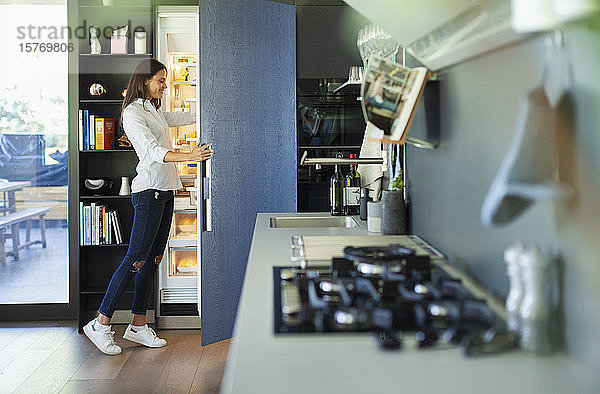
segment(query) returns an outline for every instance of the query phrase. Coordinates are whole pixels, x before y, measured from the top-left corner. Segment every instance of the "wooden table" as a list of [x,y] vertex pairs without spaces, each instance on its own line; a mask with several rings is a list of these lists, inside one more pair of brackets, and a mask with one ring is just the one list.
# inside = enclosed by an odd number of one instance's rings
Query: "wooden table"
[[0,180],[0,190],[3,194],[3,204],[0,210],[3,214],[16,212],[16,203],[15,192],[31,185],[31,181],[6,181]]
[[[12,255],[17,262],[19,259],[19,250],[40,242],[45,249],[46,243],[44,216],[49,212],[50,208],[30,208],[17,212],[15,192],[31,185],[31,181],[12,181],[0,180],[0,191],[3,195],[0,219],[0,266],[4,267],[6,264],[6,256]],[[40,225],[40,240],[31,240],[30,236],[31,232],[31,220],[39,217]],[[27,226],[25,243],[21,244],[19,237],[19,223],[26,222]],[[12,250],[7,252],[4,243],[8,236],[12,241]],[[10,227],[10,234],[4,232]]]

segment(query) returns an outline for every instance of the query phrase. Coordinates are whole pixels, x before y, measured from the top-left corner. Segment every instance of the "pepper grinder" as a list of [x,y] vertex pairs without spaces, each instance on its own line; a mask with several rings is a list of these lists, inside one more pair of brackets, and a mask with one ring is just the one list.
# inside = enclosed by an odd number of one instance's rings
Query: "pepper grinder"
[[521,272],[520,261],[525,251],[525,247],[522,241],[519,241],[515,244],[507,248],[504,253],[504,259],[507,265],[507,272],[509,280],[509,291],[507,296],[505,305],[507,313],[507,328],[509,331],[518,332],[520,327],[520,317],[519,315],[523,297],[523,282]]
[[523,298],[520,310],[521,340],[521,348],[539,353],[549,353],[552,349],[552,343],[551,334],[552,330],[551,319],[551,310],[552,290],[550,274],[550,266],[549,259],[542,255],[537,247],[533,247],[523,254],[519,261],[523,280]]

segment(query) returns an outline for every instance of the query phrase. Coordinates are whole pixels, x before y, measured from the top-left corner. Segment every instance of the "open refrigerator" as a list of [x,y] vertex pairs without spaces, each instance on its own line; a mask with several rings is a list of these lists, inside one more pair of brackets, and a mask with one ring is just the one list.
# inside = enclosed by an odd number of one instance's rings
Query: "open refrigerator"
[[[159,295],[157,312],[159,328],[200,328],[200,236],[201,230],[199,204],[196,194],[201,175],[195,162],[177,163],[179,175],[184,188],[175,192],[174,214],[169,238],[162,262],[159,267],[158,284]],[[198,143],[200,135],[198,106],[199,90],[197,83],[197,67],[199,48],[199,28],[198,7],[190,6],[170,6],[157,8],[157,35],[156,39],[158,59],[168,67],[167,94],[163,97],[162,110],[168,112],[190,112],[196,114],[196,124],[170,128],[171,145],[174,151],[189,151]]]

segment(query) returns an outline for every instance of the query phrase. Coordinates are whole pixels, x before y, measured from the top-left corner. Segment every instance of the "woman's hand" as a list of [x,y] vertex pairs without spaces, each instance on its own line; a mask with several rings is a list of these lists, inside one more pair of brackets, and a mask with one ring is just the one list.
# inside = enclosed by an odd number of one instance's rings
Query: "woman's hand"
[[192,161],[202,162],[211,158],[214,152],[210,148],[212,144],[208,143],[201,146],[200,145],[196,145],[191,152],[187,153],[190,157],[189,160]]
[[200,146],[196,145],[190,152],[180,152],[168,151],[165,155],[163,162],[185,162],[190,161],[201,162],[210,159],[214,152],[210,149],[211,143]]

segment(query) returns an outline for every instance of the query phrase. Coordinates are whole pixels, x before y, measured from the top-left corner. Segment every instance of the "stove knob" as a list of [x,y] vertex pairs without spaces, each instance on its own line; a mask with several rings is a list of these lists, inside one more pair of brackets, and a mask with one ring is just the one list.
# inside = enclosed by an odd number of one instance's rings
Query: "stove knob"
[[376,336],[379,344],[383,349],[389,349],[387,350],[397,349],[401,348],[402,344],[402,335],[401,331],[395,330],[381,330],[376,332]]
[[420,330],[416,332],[415,337],[418,343],[419,348],[425,348],[433,346],[436,343],[438,339],[438,334],[433,331],[425,330]]
[[418,327],[422,327],[426,325],[427,323],[427,313],[424,306],[418,303],[415,303],[413,308],[415,317],[415,322]]
[[457,345],[461,344],[467,332],[467,330],[463,328],[452,327],[448,327],[443,333],[442,336],[447,342]]

